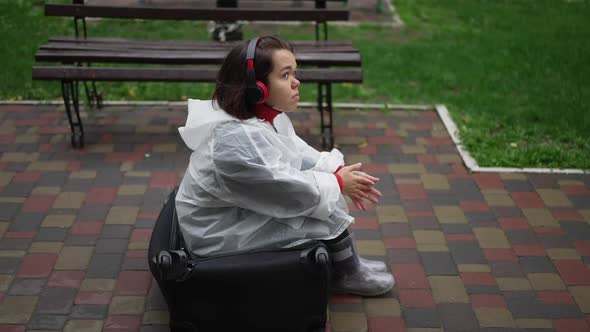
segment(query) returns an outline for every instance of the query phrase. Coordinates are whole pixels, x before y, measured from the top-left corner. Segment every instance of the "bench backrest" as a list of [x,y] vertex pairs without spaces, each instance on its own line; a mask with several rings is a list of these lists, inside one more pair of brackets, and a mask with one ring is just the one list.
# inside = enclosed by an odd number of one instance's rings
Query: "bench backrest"
[[121,18],[175,20],[205,20],[236,21],[240,20],[253,21],[313,21],[317,22],[338,21],[347,21],[351,12],[347,9],[315,8],[279,8],[275,6],[262,8],[214,8],[208,7],[164,5],[160,3],[153,4],[149,1],[139,3],[135,1],[137,5],[125,6],[126,0],[116,3],[103,2],[99,4],[65,4],[49,3],[45,4],[45,16],[61,16],[81,18],[89,17],[102,18]]

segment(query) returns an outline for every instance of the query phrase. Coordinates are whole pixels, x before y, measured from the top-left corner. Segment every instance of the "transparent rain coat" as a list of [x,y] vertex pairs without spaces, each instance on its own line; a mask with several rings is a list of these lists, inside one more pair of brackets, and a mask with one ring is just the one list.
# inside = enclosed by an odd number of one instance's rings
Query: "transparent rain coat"
[[210,100],[205,101],[189,99],[187,124],[179,129],[180,135],[192,152],[189,164],[176,197],[176,205],[180,228],[188,249],[197,256],[210,256],[266,248],[279,248],[297,245],[311,240],[332,239],[341,234],[354,220],[349,214],[337,180],[333,172],[344,163],[342,154],[336,148],[330,152],[319,152],[308,145],[296,135],[291,122],[284,112],[276,116],[273,124],[257,118],[238,120],[222,110]]

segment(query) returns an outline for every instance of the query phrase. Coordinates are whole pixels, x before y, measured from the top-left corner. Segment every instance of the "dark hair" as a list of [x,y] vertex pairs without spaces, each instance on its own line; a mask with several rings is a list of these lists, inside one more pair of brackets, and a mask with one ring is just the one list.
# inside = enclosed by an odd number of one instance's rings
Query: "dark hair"
[[[253,106],[246,103],[246,54],[249,41],[244,41],[232,49],[226,57],[217,75],[215,91],[212,98],[217,101],[218,105],[229,114],[239,119],[247,119],[255,116],[255,111]],[[293,49],[289,42],[277,36],[260,37],[255,53],[254,65],[256,79],[268,86],[268,76],[272,70],[272,53],[276,50],[286,49],[293,52]]]

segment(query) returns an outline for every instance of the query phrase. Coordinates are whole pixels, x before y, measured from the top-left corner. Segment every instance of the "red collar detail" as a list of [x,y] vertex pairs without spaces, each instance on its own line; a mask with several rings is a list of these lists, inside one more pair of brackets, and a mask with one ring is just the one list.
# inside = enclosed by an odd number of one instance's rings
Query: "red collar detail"
[[256,107],[256,114],[257,118],[264,120],[268,122],[272,125],[275,117],[280,114],[282,113],[282,112],[268,106],[264,104],[258,104],[254,107]]

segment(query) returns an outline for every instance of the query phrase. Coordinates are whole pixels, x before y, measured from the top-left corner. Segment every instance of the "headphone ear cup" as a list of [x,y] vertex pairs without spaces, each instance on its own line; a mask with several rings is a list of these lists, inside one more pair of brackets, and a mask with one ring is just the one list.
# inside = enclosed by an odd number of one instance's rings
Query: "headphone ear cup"
[[260,104],[264,102],[268,99],[269,95],[269,93],[268,89],[265,84],[260,81],[256,81],[256,84],[260,92],[261,98],[255,103]]

